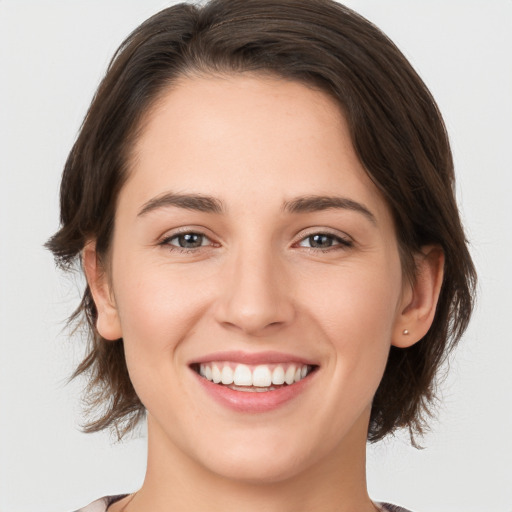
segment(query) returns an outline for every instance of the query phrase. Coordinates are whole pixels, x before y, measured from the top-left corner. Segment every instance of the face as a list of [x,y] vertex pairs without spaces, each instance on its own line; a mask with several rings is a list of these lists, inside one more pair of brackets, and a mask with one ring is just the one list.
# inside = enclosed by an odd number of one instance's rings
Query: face
[[293,82],[250,75],[186,78],[166,93],[148,116],[132,155],[130,176],[119,196],[111,253],[108,306],[100,306],[98,329],[107,338],[123,337],[129,373],[134,386],[148,413],[150,445],[155,441],[207,471],[233,478],[273,482],[346,456],[356,440],[364,446],[372,398],[382,376],[390,346],[400,324],[407,297],[391,214],[380,194],[366,174],[353,149],[346,122],[335,102],[323,93]]

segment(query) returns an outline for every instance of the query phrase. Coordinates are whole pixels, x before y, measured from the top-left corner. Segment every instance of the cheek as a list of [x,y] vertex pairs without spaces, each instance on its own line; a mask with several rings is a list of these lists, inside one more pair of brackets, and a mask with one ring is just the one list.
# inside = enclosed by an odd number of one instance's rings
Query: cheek
[[196,324],[203,315],[205,305],[201,295],[193,292],[198,288],[185,279],[182,274],[170,275],[162,272],[162,268],[150,270],[146,265],[143,275],[137,275],[136,269],[123,269],[123,280],[118,282],[117,291],[119,298],[117,302],[122,329],[126,361],[130,379],[141,401],[149,411],[168,411],[171,415],[170,421],[175,422],[171,411],[180,407],[168,408],[169,403],[180,404],[185,394],[183,373],[188,369],[182,365],[182,341],[193,332]]
[[166,365],[166,361],[172,361],[183,339],[191,333],[207,307],[206,293],[197,293],[201,288],[201,282],[191,282],[190,277],[186,272],[173,271],[161,265],[139,265],[127,262],[118,266],[116,293],[116,302],[121,324],[127,360],[130,369],[135,368],[139,371],[155,370]]
[[385,261],[365,266],[352,265],[342,268],[327,269],[323,274],[317,273],[314,277],[314,282],[308,282],[305,275],[303,289],[298,295],[307,298],[308,307],[317,318],[318,324],[327,330],[331,339],[339,338],[344,343],[350,343],[350,338],[359,340],[363,339],[368,343],[376,342],[383,337],[390,337],[392,328],[397,316],[401,294],[401,273],[399,264]]
[[352,388],[355,401],[363,397],[357,394],[362,394],[371,399],[380,381],[387,361],[394,325],[399,309],[401,293],[401,271],[398,259],[375,264],[369,273],[368,268],[360,269],[356,266],[336,272],[332,270],[323,282],[317,279],[316,283],[323,292],[312,295],[308,308],[314,322],[323,331],[323,335],[330,345],[331,355],[327,363],[331,368],[338,386],[341,381]]

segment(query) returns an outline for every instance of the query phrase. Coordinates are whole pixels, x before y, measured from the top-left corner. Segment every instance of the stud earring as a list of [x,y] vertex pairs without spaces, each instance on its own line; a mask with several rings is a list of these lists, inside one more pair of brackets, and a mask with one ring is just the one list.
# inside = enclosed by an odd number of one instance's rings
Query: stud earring
[[405,329],[403,331],[403,335],[409,335],[409,330]]

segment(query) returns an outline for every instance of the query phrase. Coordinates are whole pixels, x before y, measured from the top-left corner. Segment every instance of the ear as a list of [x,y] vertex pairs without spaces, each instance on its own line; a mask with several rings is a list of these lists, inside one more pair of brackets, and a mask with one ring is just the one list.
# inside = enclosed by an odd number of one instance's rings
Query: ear
[[416,270],[413,282],[405,285],[397,319],[395,323],[392,340],[392,345],[402,348],[410,347],[426,335],[433,321],[444,275],[444,253],[441,247],[437,245],[422,246],[421,251],[414,255]]
[[89,287],[91,291],[98,315],[96,323],[96,327],[100,335],[107,340],[116,340],[122,337],[121,325],[114,297],[107,274],[101,263],[96,250],[96,241],[88,241],[82,252],[82,262]]

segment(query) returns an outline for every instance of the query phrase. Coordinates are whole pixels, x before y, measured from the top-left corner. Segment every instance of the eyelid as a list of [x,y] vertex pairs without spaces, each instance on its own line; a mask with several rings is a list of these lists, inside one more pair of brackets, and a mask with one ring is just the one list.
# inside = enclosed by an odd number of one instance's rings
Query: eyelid
[[174,228],[167,229],[163,234],[158,237],[159,241],[183,234],[192,233],[199,234],[210,238],[212,237],[206,233],[211,231],[202,226],[198,225],[189,225],[185,226],[182,226]]

